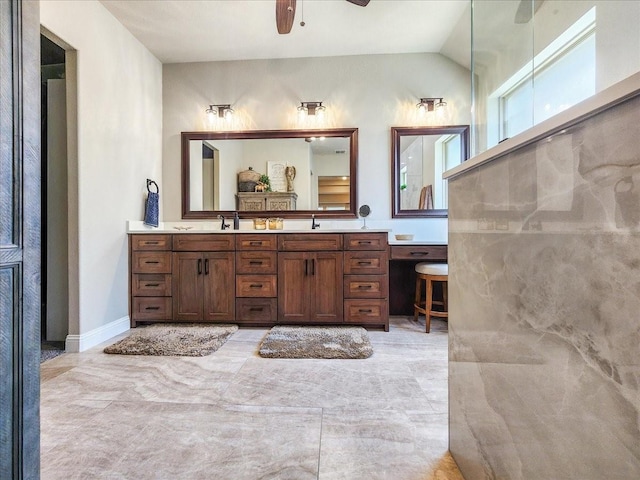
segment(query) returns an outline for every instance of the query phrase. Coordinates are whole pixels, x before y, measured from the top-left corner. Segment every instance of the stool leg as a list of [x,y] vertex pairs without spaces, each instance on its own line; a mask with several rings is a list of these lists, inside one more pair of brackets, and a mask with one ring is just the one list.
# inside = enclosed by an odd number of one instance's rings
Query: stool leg
[[417,275],[416,278],[415,296],[414,301],[414,321],[417,322],[418,320],[419,313],[418,308],[420,304],[421,300],[421,280],[419,275]]
[[426,293],[425,308],[426,312],[425,315],[426,333],[430,333],[431,312],[433,308],[433,303],[432,305],[433,297],[433,282],[429,276],[426,280]]

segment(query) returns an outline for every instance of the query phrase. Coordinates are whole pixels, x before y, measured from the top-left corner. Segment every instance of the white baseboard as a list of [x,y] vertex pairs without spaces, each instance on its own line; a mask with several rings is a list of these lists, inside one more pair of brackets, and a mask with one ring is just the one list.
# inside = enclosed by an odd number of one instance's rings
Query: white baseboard
[[111,322],[110,323],[79,335],[67,335],[65,343],[65,351],[73,353],[83,352],[122,333],[126,332],[130,327],[130,319],[128,315]]

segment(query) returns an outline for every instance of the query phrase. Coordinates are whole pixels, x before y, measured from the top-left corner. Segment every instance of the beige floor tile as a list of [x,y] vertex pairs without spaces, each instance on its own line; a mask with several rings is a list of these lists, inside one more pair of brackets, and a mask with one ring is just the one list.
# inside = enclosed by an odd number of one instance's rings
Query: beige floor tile
[[152,357],[103,354],[102,349],[116,339],[80,354],[65,354],[44,363],[41,376],[42,454],[42,479],[228,479],[237,480],[272,479],[325,479],[462,480],[448,451],[447,400],[447,322],[433,320],[431,334],[424,333],[424,318],[417,323],[406,317],[392,318],[390,332],[369,331],[375,354],[366,360],[301,360],[263,359],[256,353],[267,328],[240,329],[217,352],[205,357]]

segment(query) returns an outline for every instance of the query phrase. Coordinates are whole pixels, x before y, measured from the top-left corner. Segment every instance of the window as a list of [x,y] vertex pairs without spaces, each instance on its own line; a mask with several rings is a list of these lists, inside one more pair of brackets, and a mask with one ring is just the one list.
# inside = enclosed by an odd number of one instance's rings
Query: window
[[489,144],[495,144],[504,139],[509,138],[545,120],[595,94],[596,90],[596,51],[595,6],[539,54],[526,66],[513,76],[490,96],[490,102],[497,104],[493,109],[499,117],[499,131],[489,132]]

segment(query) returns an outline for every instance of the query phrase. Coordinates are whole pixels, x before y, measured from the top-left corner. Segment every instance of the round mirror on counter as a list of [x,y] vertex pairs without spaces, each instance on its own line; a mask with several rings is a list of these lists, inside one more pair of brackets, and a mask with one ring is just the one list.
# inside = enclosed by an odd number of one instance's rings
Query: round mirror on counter
[[367,205],[362,205],[361,207],[360,205],[358,212],[360,217],[364,218],[363,219],[364,225],[363,223],[362,229],[367,229],[366,224],[366,218],[371,212],[371,208]]

